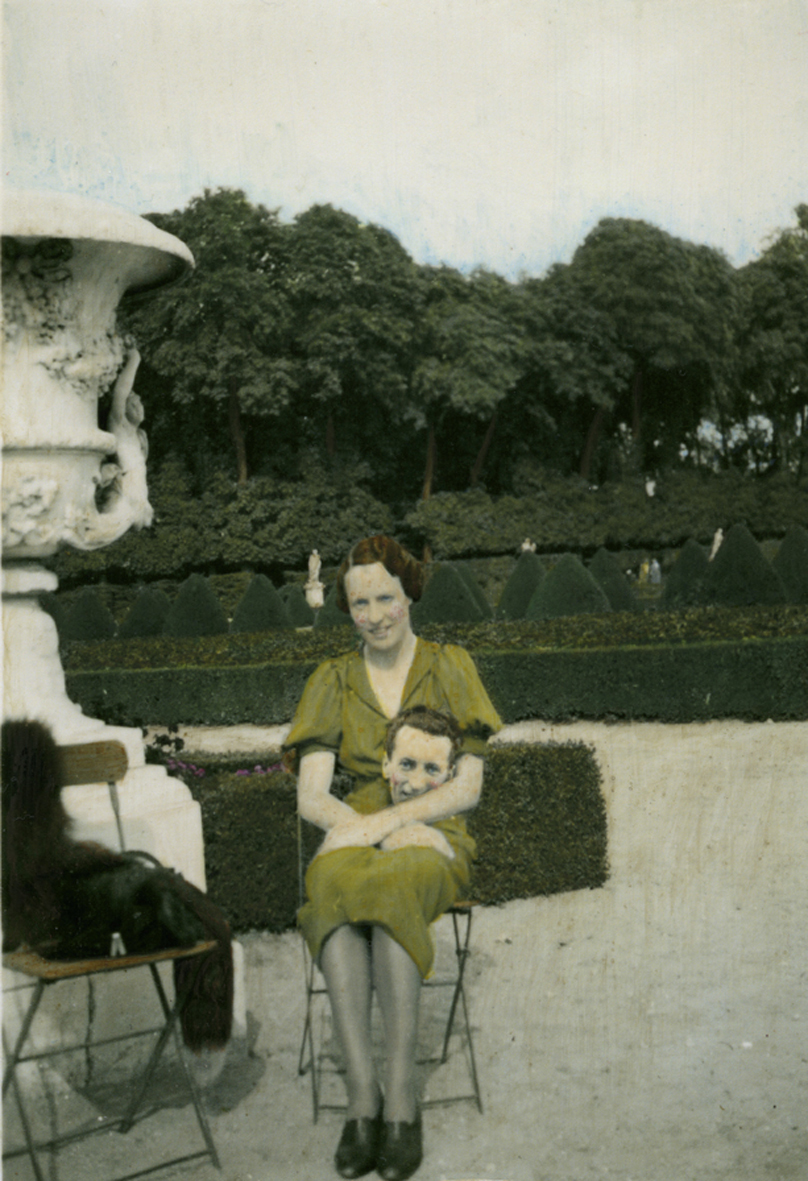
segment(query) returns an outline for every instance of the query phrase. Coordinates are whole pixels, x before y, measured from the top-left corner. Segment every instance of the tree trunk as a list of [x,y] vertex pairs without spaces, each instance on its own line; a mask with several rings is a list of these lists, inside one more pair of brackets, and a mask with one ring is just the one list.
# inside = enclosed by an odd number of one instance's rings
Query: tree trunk
[[636,447],[638,447],[640,443],[642,431],[642,420],[641,416],[642,406],[642,370],[639,364],[635,370],[632,382],[632,436]]
[[435,464],[435,450],[436,450],[434,425],[430,424],[428,432],[427,452],[425,473],[421,499],[425,501],[429,499],[431,495],[434,476]]
[[326,430],[326,449],[329,460],[333,460],[336,453],[335,430],[334,417],[332,412],[329,412],[327,417]]
[[496,427],[498,413],[495,408],[483,441],[470,473],[470,486],[472,489],[476,487],[481,475],[484,464],[493,439]]
[[606,413],[605,406],[599,406],[590,425],[580,463],[580,475],[585,479],[590,480],[593,457],[597,447]]
[[248,474],[245,439],[242,426],[238,393],[238,384],[237,379],[231,378],[229,384],[228,414],[230,434],[235,448],[237,463],[237,480],[239,485],[246,485],[248,478]]

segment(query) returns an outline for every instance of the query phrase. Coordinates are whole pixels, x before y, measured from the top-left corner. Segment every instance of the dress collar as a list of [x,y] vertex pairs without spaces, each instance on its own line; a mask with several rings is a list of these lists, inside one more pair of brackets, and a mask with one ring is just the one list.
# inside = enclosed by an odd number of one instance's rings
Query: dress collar
[[[382,708],[369,681],[363,651],[352,654],[348,669],[347,682],[349,687],[367,706],[375,711],[387,721],[391,720]],[[410,698],[429,670],[434,646],[416,636],[416,646],[411,665],[402,692],[401,709],[407,707]]]

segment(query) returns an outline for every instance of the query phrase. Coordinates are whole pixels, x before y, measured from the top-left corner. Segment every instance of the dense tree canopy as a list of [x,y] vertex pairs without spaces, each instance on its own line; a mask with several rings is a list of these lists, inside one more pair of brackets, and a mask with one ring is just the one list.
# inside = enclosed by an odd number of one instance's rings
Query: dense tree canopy
[[808,206],[798,207],[798,227],[784,231],[754,263],[735,271],[719,251],[682,241],[643,221],[603,218],[566,264],[553,266],[545,276],[512,283],[493,273],[416,264],[391,233],[324,204],[315,206],[288,223],[236,190],[218,189],[193,199],[184,210],[152,216],[157,224],[186,241],[196,257],[196,268],[186,281],[130,308],[126,316],[144,359],[139,379],[157,468],[171,455],[182,460],[199,493],[219,474],[243,487],[254,477],[295,481],[316,461],[324,471],[349,472],[380,500],[394,506],[483,484],[490,494],[523,493],[547,470],[596,480],[707,462],[698,444],[706,418],[717,425],[722,463],[749,466],[753,420],[773,424],[753,457],[759,470],[773,465],[799,475],[806,465],[808,398]]

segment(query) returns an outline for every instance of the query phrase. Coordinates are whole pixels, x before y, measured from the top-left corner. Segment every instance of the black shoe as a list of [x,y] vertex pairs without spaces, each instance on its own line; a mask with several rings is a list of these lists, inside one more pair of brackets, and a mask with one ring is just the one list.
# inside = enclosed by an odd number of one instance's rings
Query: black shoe
[[413,1122],[385,1122],[383,1128],[377,1160],[377,1172],[386,1181],[404,1181],[417,1171],[422,1161],[423,1151],[422,1122],[420,1108]]
[[358,1178],[371,1171],[376,1165],[382,1129],[382,1112],[375,1118],[362,1117],[346,1121],[335,1156],[335,1163],[338,1173],[345,1178]]

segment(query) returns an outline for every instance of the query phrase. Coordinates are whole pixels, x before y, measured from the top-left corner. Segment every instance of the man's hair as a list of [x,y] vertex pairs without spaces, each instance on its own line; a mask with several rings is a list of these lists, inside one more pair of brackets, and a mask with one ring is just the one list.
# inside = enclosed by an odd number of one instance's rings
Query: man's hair
[[400,579],[404,592],[408,598],[414,602],[420,599],[424,585],[424,566],[406,550],[396,540],[382,534],[367,537],[354,546],[338,570],[336,584],[336,605],[346,613],[350,613],[345,583],[345,578],[353,567],[363,565],[382,564],[389,574]]
[[462,744],[462,735],[460,727],[453,715],[425,706],[418,706],[402,711],[393,718],[388,727],[385,742],[385,751],[388,758],[392,758],[396,737],[401,729],[407,726],[433,736],[449,738],[451,743],[451,762],[455,760]]

